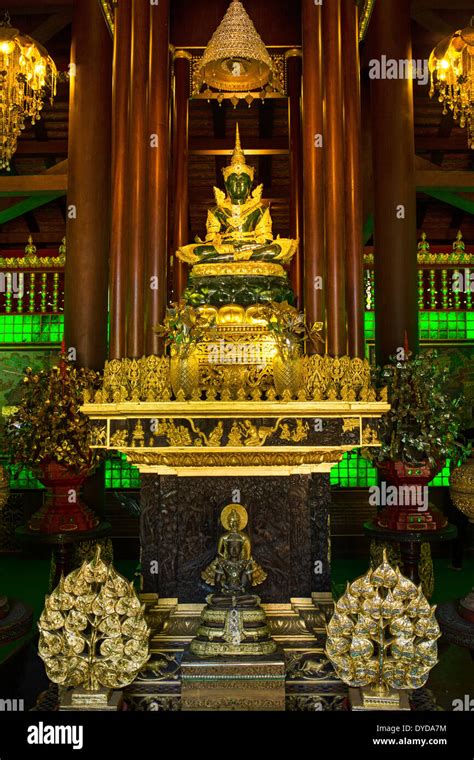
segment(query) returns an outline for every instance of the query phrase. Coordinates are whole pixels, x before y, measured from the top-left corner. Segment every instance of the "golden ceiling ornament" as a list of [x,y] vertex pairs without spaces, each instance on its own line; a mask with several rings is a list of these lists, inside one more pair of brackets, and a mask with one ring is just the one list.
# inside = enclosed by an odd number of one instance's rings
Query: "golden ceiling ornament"
[[6,12],[4,20],[0,22],[0,168],[9,170],[11,159],[17,148],[17,142],[20,132],[25,128],[27,119],[31,119],[32,124],[39,120],[46,93],[49,89],[51,104],[56,93],[57,71],[55,64],[44,47],[27,35],[21,34],[19,30],[11,26],[9,14]]
[[232,0],[224,17],[205,49],[201,62],[199,75],[202,83],[224,92],[240,92],[249,91],[265,87],[271,80],[273,67],[271,58],[252,21],[239,0]]
[[402,699],[402,691],[422,687],[427,681],[430,671],[437,663],[437,640],[441,634],[435,615],[436,606],[430,606],[421,589],[402,574],[399,569],[391,567],[384,548],[382,564],[348,584],[345,592],[335,605],[335,611],[327,627],[326,654],[333,665],[337,676],[350,687],[351,709],[409,709],[407,699]]
[[144,607],[140,603],[132,584],[101,559],[99,545],[93,559],[62,578],[58,585],[46,599],[45,606],[38,623],[40,634],[38,651],[50,680],[62,686],[79,688],[83,697],[93,702],[98,701],[94,695],[104,690],[119,689],[131,683],[140,669],[149,659],[149,629],[144,616]]
[[459,122],[461,128],[467,127],[469,148],[474,149],[474,15],[470,22],[469,26],[457,31],[441,40],[431,53],[429,60],[429,67],[431,78],[430,98],[438,92],[438,99],[443,105],[443,115],[451,111],[455,120]]

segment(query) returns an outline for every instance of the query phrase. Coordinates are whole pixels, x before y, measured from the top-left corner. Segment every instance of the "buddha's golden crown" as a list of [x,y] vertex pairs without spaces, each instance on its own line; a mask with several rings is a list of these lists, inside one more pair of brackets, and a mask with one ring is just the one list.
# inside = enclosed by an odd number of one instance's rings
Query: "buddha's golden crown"
[[254,176],[254,168],[246,164],[245,156],[241,147],[239,129],[238,123],[236,126],[236,136],[235,145],[230,165],[222,169],[225,182],[230,175],[234,173],[239,175],[243,173],[247,174],[253,182]]

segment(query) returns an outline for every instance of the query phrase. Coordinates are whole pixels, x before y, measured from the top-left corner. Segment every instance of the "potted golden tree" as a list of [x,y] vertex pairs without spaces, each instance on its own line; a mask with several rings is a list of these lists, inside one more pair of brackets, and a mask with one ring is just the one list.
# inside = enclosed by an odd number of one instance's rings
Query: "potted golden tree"
[[81,500],[80,493],[83,482],[95,469],[99,461],[100,454],[91,447],[91,429],[88,418],[79,410],[86,391],[98,387],[99,374],[87,369],[78,369],[62,353],[58,364],[49,369],[35,373],[27,367],[15,413],[8,418],[3,434],[5,447],[13,462],[29,466],[48,490],[42,508],[31,517],[28,526],[31,530],[49,533],[69,531],[86,531],[95,527],[98,523],[97,517]]
[[212,322],[197,309],[187,305],[183,301],[171,305],[167,310],[164,323],[155,326],[154,331],[159,337],[164,339],[165,346],[170,348],[170,375],[171,385],[175,396],[182,394],[188,399],[199,390],[199,363],[196,349],[197,345],[203,338],[206,331],[212,327]]
[[387,387],[387,399],[391,406],[390,411],[382,417],[379,428],[380,448],[368,448],[364,453],[379,469],[383,480],[399,492],[405,487],[404,498],[392,506],[385,506],[378,515],[377,521],[381,526],[396,530],[405,530],[410,528],[437,529],[444,527],[446,521],[441,512],[435,511],[423,504],[423,510],[418,510],[410,503],[408,487],[424,488],[440,472],[448,459],[456,461],[464,454],[464,448],[457,439],[461,425],[460,410],[461,398],[452,399],[445,391],[447,368],[441,366],[436,351],[431,351],[412,357],[409,351],[405,351],[405,358],[390,357],[389,363],[376,371],[376,383],[381,387]]
[[306,325],[304,313],[299,311],[286,302],[273,302],[262,308],[262,313],[267,321],[267,328],[274,337],[277,351],[273,361],[273,373],[275,388],[280,398],[289,393],[291,397],[296,397],[303,384],[303,369],[301,359],[304,340],[309,339],[315,346],[317,342],[322,342],[320,334],[322,327],[322,323],[316,323],[310,328]]

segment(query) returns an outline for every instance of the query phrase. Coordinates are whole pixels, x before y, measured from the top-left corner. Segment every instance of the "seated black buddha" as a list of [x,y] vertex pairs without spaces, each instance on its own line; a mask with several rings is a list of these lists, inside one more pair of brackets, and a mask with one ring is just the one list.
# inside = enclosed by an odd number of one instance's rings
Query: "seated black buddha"
[[270,636],[264,611],[260,604],[260,597],[251,593],[252,587],[264,582],[267,574],[252,557],[249,537],[244,531],[247,520],[247,513],[244,507],[238,504],[230,504],[222,510],[221,522],[225,530],[219,541],[217,555],[210,565],[202,571],[201,576],[207,584],[216,587],[216,591],[206,597],[207,604],[203,611],[196,635],[190,645],[190,651],[199,656],[248,654],[255,655],[269,654],[275,651],[276,645]]

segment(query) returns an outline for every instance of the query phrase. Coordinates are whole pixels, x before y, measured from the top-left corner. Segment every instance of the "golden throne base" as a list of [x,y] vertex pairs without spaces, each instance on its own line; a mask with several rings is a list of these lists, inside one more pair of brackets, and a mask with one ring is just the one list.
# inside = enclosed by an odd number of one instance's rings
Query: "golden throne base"
[[247,656],[200,658],[189,651],[185,652],[181,665],[181,706],[183,711],[285,711],[285,660],[281,649],[272,654],[255,657]]

